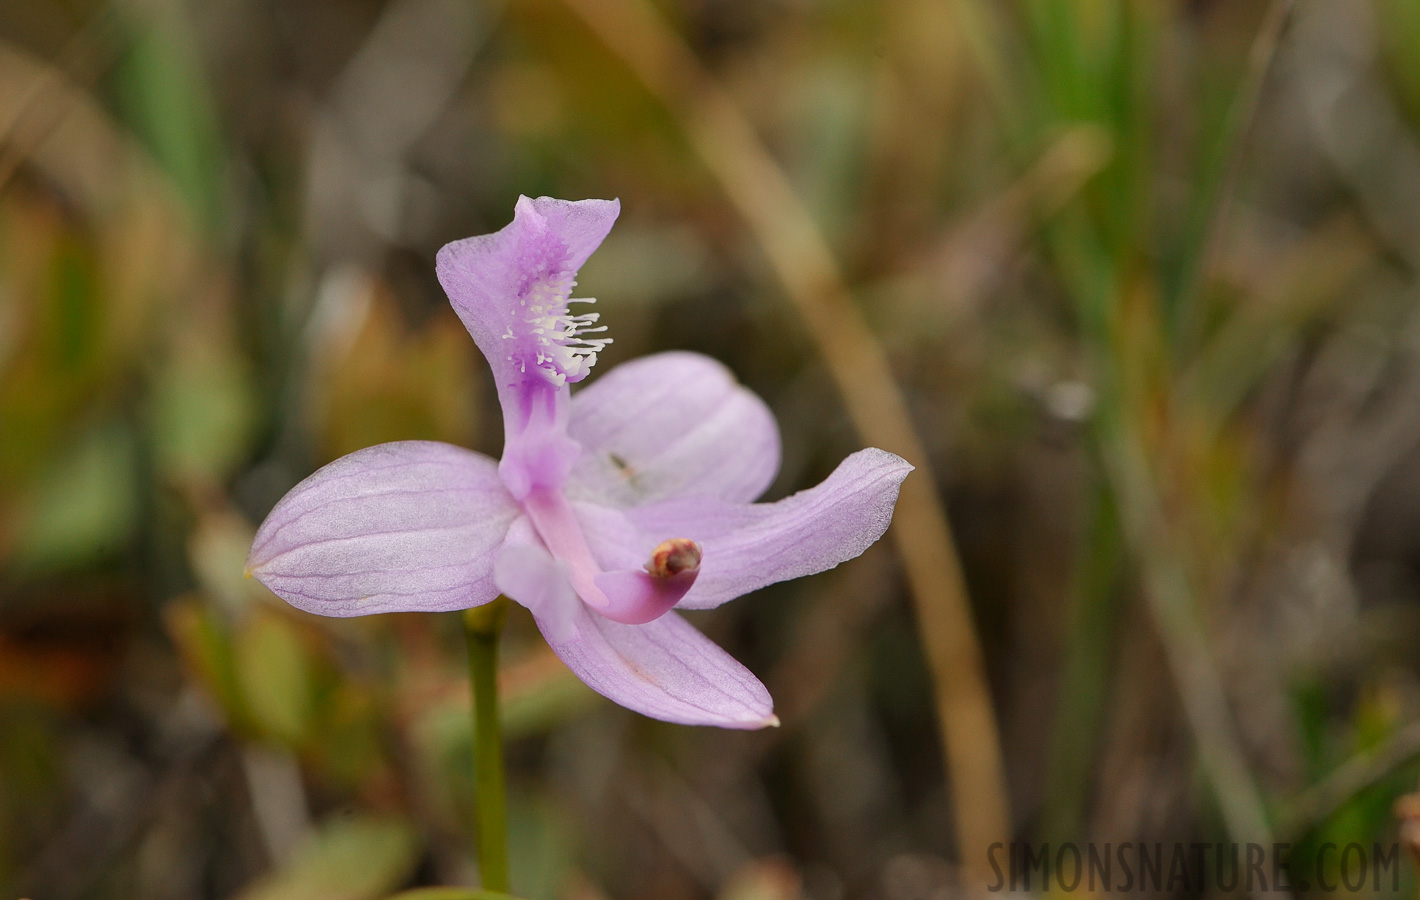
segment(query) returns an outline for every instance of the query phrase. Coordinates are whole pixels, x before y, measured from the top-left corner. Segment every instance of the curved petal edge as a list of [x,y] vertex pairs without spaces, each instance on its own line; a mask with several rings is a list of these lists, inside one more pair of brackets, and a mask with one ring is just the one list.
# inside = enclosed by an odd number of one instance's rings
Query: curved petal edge
[[569,434],[583,446],[583,453],[571,475],[571,485],[580,498],[623,507],[681,496],[704,496],[743,503],[758,498],[774,479],[780,464],[780,435],[775,418],[762,399],[739,383],[727,367],[710,357],[691,352],[673,351],[642,357],[616,366],[572,397]]
[[247,562],[248,572],[293,606],[311,613],[341,617],[387,612],[458,610],[480,605],[498,596],[493,577],[493,556],[519,511],[499,480],[495,461],[472,451],[436,442],[412,441],[371,446],[332,462],[296,485],[274,508],[259,529]]
[[580,603],[574,638],[558,640],[544,628],[544,635],[556,655],[589,687],[617,703],[649,717],[678,724],[714,726],[737,729],[754,729],[779,725],[767,688],[746,668],[673,611],[645,625],[627,625],[611,622]]
[[851,454],[821,484],[774,503],[757,504],[714,503],[704,498],[678,499],[625,511],[626,517],[642,535],[673,534],[699,542],[703,552],[699,579],[679,604],[680,608],[711,608],[766,585],[825,571],[861,554],[882,536],[890,524],[901,482],[914,468],[899,456],[873,447]]

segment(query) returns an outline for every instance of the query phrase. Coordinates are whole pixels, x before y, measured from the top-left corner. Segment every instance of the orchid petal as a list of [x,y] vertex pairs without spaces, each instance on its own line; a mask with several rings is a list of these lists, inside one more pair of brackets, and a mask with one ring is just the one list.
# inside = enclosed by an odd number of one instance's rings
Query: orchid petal
[[655,535],[685,537],[700,543],[703,553],[698,580],[678,605],[682,608],[711,608],[772,583],[822,572],[861,554],[883,534],[890,523],[900,484],[913,467],[895,454],[869,447],[846,458],[826,480],[815,487],[770,504],[734,504],[698,498],[673,500],[629,510],[625,514],[629,527],[610,522],[589,531],[589,542],[598,557],[626,558]]
[[491,366],[503,413],[505,440],[500,475],[518,501],[536,487],[561,488],[579,450],[566,434],[568,383],[583,379],[595,363],[598,351],[608,343],[594,313],[571,313],[569,305],[577,271],[605,237],[619,213],[618,201],[589,200],[576,202],[519,197],[513,222],[498,232],[449,243],[437,255],[436,270],[454,308]]
[[589,687],[621,705],[650,717],[674,723],[752,729],[778,724],[771,697],[761,682],[747,669],[673,611],[645,625],[628,625],[612,622],[580,603],[577,610],[576,639],[561,640],[543,630],[554,653]]
[[556,381],[557,374],[572,382],[586,375],[585,369],[558,372],[559,364],[539,359],[536,339],[546,333],[531,334],[538,324],[529,321],[529,309],[537,301],[564,313],[577,271],[605,238],[620,211],[619,201],[589,200],[580,201],[519,197],[513,222],[498,232],[453,242],[440,249],[436,259],[436,273],[454,308],[492,367],[506,412],[509,405],[508,389],[542,373]]
[[581,497],[623,507],[680,496],[704,496],[739,502],[755,500],[769,485],[779,470],[780,436],[772,413],[760,398],[737,382],[730,370],[710,357],[688,352],[667,352],[637,359],[616,367],[573,396],[569,433],[584,450],[570,477],[569,488]]
[[502,593],[529,609],[543,632],[559,641],[576,638],[576,612],[582,605],[569,580],[566,567],[553,558],[537,540],[531,525],[524,516],[515,522],[504,545],[497,553],[494,568],[495,582]]
[[332,462],[298,484],[274,508],[257,533],[247,564],[249,571],[276,594],[302,610],[332,617],[399,611],[444,611],[473,607],[492,600],[498,593],[493,577],[493,550],[499,546],[519,510],[499,481],[494,461],[471,451],[442,443],[413,441],[372,446]]
[[[696,556],[695,563],[674,573],[667,571],[653,577],[648,568],[657,550],[657,543],[638,538],[627,541],[627,547],[646,545],[646,554],[623,561],[624,565],[610,566],[595,557],[588,544],[583,516],[558,492],[535,492],[522,502],[528,531],[537,536],[540,545],[558,564],[560,570],[582,601],[612,620],[628,624],[642,624],[662,615],[676,605],[693,584],[698,574],[698,547],[691,544],[690,548]],[[616,521],[611,527],[621,529],[630,528],[621,512],[611,508],[597,508]]]

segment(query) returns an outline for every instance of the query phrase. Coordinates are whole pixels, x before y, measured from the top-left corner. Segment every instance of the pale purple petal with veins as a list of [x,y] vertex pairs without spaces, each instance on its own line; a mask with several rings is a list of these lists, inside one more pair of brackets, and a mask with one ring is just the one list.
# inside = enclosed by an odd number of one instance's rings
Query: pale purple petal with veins
[[778,724],[771,697],[760,681],[743,666],[673,611],[645,625],[626,625],[610,621],[582,604],[577,614],[577,638],[562,641],[543,631],[551,647],[563,662],[591,688],[625,707],[660,720],[682,724],[751,729]]
[[679,604],[681,609],[711,608],[766,585],[824,571],[861,554],[882,535],[890,523],[900,484],[913,467],[896,455],[872,447],[850,455],[823,483],[772,504],[734,504],[700,498],[674,499],[626,511],[626,518],[634,531],[618,530],[605,523],[587,528],[593,553],[614,557],[629,554],[628,534],[650,535],[673,534],[696,541],[704,550],[699,579]]
[[[777,723],[768,691],[748,670],[672,611],[646,624],[628,625],[611,621],[575,598],[565,566],[546,553],[523,544],[532,534],[519,519],[498,559],[498,583],[506,594],[529,608],[550,647],[590,687],[621,705],[654,718],[684,724],[714,725],[732,728],[758,728]],[[617,530],[621,537],[613,569],[645,557],[635,543],[622,512],[580,503],[576,509],[583,522]]]
[[688,352],[667,352],[622,363],[573,396],[568,433],[582,445],[583,453],[571,473],[567,490],[576,496],[622,506],[688,495],[715,497],[727,501],[752,501],[762,494],[777,473],[780,457],[780,433],[770,410],[759,397],[738,383],[729,369],[710,357]]
[[494,577],[500,591],[524,606],[533,614],[540,628],[549,639],[569,640],[577,636],[576,622],[582,602],[571,586],[565,565],[554,559],[537,539],[526,518],[520,518],[513,526],[504,545],[495,556]]
[[519,511],[497,476],[495,463],[483,455],[447,444],[415,441],[377,445],[343,457],[304,479],[277,504],[258,531],[246,566],[269,589],[300,609],[328,616],[350,616],[393,611],[438,611],[462,609],[488,602],[499,593],[493,581],[493,555]]

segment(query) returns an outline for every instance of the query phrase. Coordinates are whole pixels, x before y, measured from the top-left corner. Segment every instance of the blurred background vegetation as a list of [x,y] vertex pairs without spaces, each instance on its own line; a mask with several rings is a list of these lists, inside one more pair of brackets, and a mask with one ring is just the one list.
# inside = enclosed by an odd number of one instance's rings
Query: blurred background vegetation
[[[294,482],[336,456],[381,440],[437,438],[497,454],[502,438],[491,382],[432,276],[440,244],[505,225],[518,194],[621,198],[623,218],[581,277],[616,336],[601,368],[656,349],[689,348],[723,359],[774,408],[784,432],[784,464],[771,498],[808,486],[872,434],[872,413],[845,411],[836,316],[813,316],[813,271],[799,279],[796,232],[821,240],[865,341],[886,359],[952,521],[977,629],[949,639],[979,645],[1000,730],[1012,838],[1037,841],[1213,841],[1274,835],[1304,864],[1323,841],[1394,841],[1393,804],[1420,772],[1420,1],[1047,0],[606,0],[6,0],[0,7],[0,895],[45,898],[376,898],[415,884],[473,883],[467,694],[456,618],[420,615],[325,621],[290,610],[241,573],[254,525]],[[615,707],[580,686],[516,614],[505,649],[515,889],[540,898],[942,898],[956,895],[964,866],[933,700],[955,689],[928,660],[897,549],[886,541],[843,569],[755,594],[695,620],[768,683],[785,726],[751,734],[661,725]]]

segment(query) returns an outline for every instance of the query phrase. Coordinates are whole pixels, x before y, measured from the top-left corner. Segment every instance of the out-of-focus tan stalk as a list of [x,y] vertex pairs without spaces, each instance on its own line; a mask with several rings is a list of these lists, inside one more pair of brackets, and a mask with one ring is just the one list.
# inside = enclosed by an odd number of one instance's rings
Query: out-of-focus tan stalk
[[[106,5],[69,39],[52,62],[45,62],[36,76],[26,81],[9,82],[25,85],[12,108],[6,103],[6,114],[0,118],[0,191],[4,190],[21,167],[64,121],[75,105],[88,99],[78,88],[87,87],[87,83],[98,75],[108,61],[104,49],[107,32],[113,25],[114,14],[112,5]],[[6,51],[13,52],[19,49],[6,44]]]
[[853,302],[836,259],[809,212],[736,103],[653,8],[642,0],[564,0],[674,115],[691,144],[755,234],[787,294],[833,374],[851,420],[866,441],[901,454],[919,469],[903,485],[892,530],[914,598],[921,638],[935,683],[936,705],[950,783],[961,863],[969,883],[984,884],[991,879],[986,850],[992,842],[1009,840],[1009,809],[997,727],[981,652],[951,531],[927,452],[913,426],[904,397],[892,375],[884,352]]

